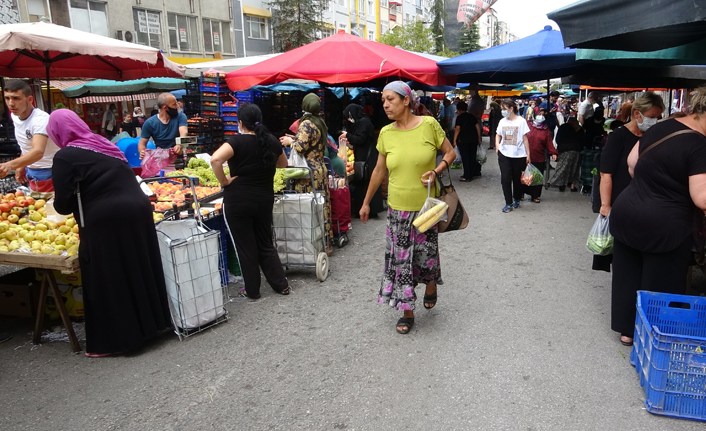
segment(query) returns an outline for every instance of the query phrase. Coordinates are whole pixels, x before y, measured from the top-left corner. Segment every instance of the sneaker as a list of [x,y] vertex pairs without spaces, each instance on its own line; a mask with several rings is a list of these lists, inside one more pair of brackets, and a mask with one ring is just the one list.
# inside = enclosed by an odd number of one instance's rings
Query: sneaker
[[511,205],[505,205],[502,210],[503,213],[507,213],[512,211],[512,209],[513,209]]
[[518,208],[520,207],[520,201],[518,200],[514,200],[513,204],[513,208],[517,209]]

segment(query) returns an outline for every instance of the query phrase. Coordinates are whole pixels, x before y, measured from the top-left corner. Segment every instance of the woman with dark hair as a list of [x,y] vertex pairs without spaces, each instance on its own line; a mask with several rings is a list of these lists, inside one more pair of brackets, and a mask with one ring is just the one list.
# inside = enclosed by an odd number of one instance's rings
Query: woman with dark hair
[[[549,128],[546,124],[545,108],[540,107],[534,121],[529,123],[530,131],[527,135],[529,152],[532,164],[544,175],[546,170],[545,150],[549,154],[555,162],[557,158],[557,152],[553,144]],[[530,195],[532,202],[539,203],[543,186],[541,185],[525,186],[526,193]]]
[[[351,209],[352,215],[357,217],[364,200],[370,181],[370,176],[375,168],[378,156],[378,152],[375,146],[375,131],[372,123],[365,114],[362,107],[356,104],[350,104],[344,109],[343,113],[346,131],[341,134],[340,138],[345,138],[351,146],[354,152],[354,157],[356,162],[367,162],[369,175],[365,178],[357,178],[351,182]],[[382,194],[379,187],[371,201],[371,215],[376,218],[378,213],[384,211]]]
[[560,191],[565,191],[567,185],[570,185],[572,191],[578,191],[580,168],[580,152],[583,148],[585,138],[583,129],[575,116],[571,116],[567,122],[558,128],[556,138],[558,157],[556,172],[551,179],[551,184],[558,186]]
[[283,146],[289,146],[305,158],[309,166],[313,171],[314,180],[313,189],[308,179],[298,181],[296,188],[299,192],[321,191],[325,198],[324,217],[325,221],[326,245],[327,254],[332,255],[333,233],[331,221],[331,210],[330,197],[328,191],[328,173],[324,161],[325,152],[327,147],[327,141],[328,129],[323,119],[320,115],[321,109],[321,100],[316,94],[310,93],[305,96],[302,103],[302,109],[304,114],[300,119],[296,137],[284,136],[279,139]]
[[[425,284],[424,307],[431,310],[437,303],[437,285],[442,285],[438,241],[438,230],[436,225],[421,234],[412,224],[422,208],[427,198],[429,184],[434,190],[437,175],[444,171],[455,160],[455,152],[437,120],[429,116],[416,116],[414,112],[419,103],[416,95],[404,81],[395,81],[384,87],[382,95],[384,111],[392,122],[381,130],[377,145],[379,156],[360,214],[361,222],[367,223],[370,212],[370,203],[389,169],[389,186],[385,260],[383,275],[378,297],[378,302],[403,311],[403,317],[398,320],[395,328],[399,334],[408,334],[414,325],[414,312],[417,296],[415,292],[416,285]],[[444,153],[443,161],[437,165],[436,156],[439,150]]]
[[501,104],[502,109],[501,113],[504,118],[499,121],[495,142],[501,174],[501,181],[505,202],[502,212],[507,213],[515,209],[519,208],[524,188],[521,183],[521,176],[530,160],[528,139],[527,135],[530,131],[527,121],[523,118],[517,115],[517,104],[510,98],[503,100]]
[[[260,267],[271,287],[278,293],[286,295],[291,292],[272,238],[272,214],[274,201],[273,180],[276,167],[287,167],[287,159],[278,140],[261,124],[262,116],[260,109],[254,104],[244,104],[238,111],[238,129],[240,134],[232,137],[213,154],[211,162],[214,172],[224,191],[224,214],[230,235],[237,253],[244,281],[246,294],[251,299],[260,298]],[[226,176],[222,166],[227,160],[231,174]]]

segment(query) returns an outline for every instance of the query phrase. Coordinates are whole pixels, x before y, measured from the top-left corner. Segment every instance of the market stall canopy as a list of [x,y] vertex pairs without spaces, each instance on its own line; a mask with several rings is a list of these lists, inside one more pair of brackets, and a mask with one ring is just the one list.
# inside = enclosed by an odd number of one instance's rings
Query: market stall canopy
[[556,22],[560,27],[565,45],[570,47],[635,51],[653,51],[682,45],[706,38],[706,5],[703,1],[685,0],[616,1],[612,0],[584,0],[547,14],[548,18]]
[[227,72],[241,69],[245,67],[250,66],[275,57],[282,54],[277,53],[275,54],[270,54],[229,59],[189,64],[186,65],[185,77],[200,77],[201,73],[211,69]]
[[16,78],[44,78],[48,73],[55,78],[98,78],[120,80],[138,79],[152,77],[180,77],[184,75],[184,67],[166,59],[158,49],[127,42],[49,23],[36,22],[28,23],[0,25],[0,76]]
[[393,80],[397,79],[412,80],[432,85],[453,85],[456,81],[455,77],[446,77],[441,74],[435,61],[405,51],[400,49],[345,33],[339,33],[292,50],[271,59],[227,74],[226,80],[230,89],[234,91],[242,90],[258,85],[266,85],[278,83],[292,78],[313,80],[331,85],[342,84],[364,83],[373,80]]
[[438,65],[444,75],[458,75],[458,81],[471,82],[506,83],[528,82],[562,77],[574,73],[581,66],[576,62],[575,49],[565,48],[560,31],[552,30],[551,26],[545,26],[544,29],[535,34],[516,41],[463,55],[439,62]]
[[63,95],[69,98],[74,98],[90,96],[117,96],[126,95],[126,96],[144,93],[157,93],[174,90],[184,89],[187,81],[182,79],[170,78],[152,78],[128,81],[97,80],[63,90]]
[[578,73],[562,78],[562,83],[586,85],[600,87],[627,88],[694,88],[706,84],[706,66],[675,66],[652,68],[631,68],[619,66],[610,66],[591,64]]
[[706,39],[677,47],[645,52],[611,50],[595,49],[577,49],[576,56],[577,61],[587,60],[588,61],[597,61],[607,64],[623,65],[631,67],[652,67],[678,65],[702,65],[706,64]]

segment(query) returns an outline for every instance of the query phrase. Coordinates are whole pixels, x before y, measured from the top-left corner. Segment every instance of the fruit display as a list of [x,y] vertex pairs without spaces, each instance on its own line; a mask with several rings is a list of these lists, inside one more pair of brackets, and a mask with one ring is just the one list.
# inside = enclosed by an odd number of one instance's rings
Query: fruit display
[[[178,176],[196,177],[199,178],[199,183],[204,186],[208,186],[215,187],[220,185],[212,169],[206,161],[198,158],[191,158],[188,163],[187,168],[170,172],[166,174],[167,177]],[[225,168],[224,170],[227,176],[229,173],[229,169]]]
[[[173,208],[173,205],[182,206],[187,200],[191,200],[192,196],[192,192],[191,187],[175,181],[166,181],[162,182],[152,182],[147,184],[149,188],[156,197],[156,201],[152,202],[155,211],[166,211]],[[196,186],[195,189],[197,199],[201,200],[220,192],[220,187]]]
[[284,169],[278,168],[275,173],[273,181],[273,189],[276,194],[285,188],[285,178]]
[[346,160],[346,172],[349,176],[354,174],[354,164],[355,160],[354,157],[354,153],[352,149],[348,148],[347,151],[347,155],[345,159],[343,160]]
[[63,256],[74,256],[78,254],[79,239],[78,226],[73,216],[68,217],[60,222],[52,222],[46,218],[45,200],[35,200],[31,197],[25,196],[22,191],[0,195],[0,252],[19,252]]

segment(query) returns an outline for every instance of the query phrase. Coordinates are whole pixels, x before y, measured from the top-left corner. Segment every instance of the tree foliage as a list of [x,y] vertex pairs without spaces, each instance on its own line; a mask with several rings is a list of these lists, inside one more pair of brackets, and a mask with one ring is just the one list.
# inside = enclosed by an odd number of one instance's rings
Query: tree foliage
[[316,31],[320,29],[321,17],[327,6],[327,1],[323,0],[273,0],[267,3],[272,10],[273,39],[275,52],[285,52],[312,42],[316,41]]
[[436,55],[445,57],[450,58],[456,57],[460,55],[461,55],[461,53],[454,51],[450,50],[447,48],[443,49],[445,50],[439,51],[436,54]]
[[413,25],[399,26],[388,32],[380,36],[379,42],[392,46],[398,47],[405,50],[424,53],[434,52],[434,44],[432,41],[432,32],[430,28],[425,28],[422,22],[415,22]]
[[444,24],[444,18],[446,14],[444,4],[444,0],[434,0],[431,10],[432,17],[434,17],[430,28],[435,47],[435,51],[438,52],[444,51],[447,47],[445,39]]
[[477,22],[470,26],[470,27],[462,23],[461,34],[458,40],[458,45],[457,47],[460,53],[463,54],[477,51],[481,49],[480,42],[480,28]]

